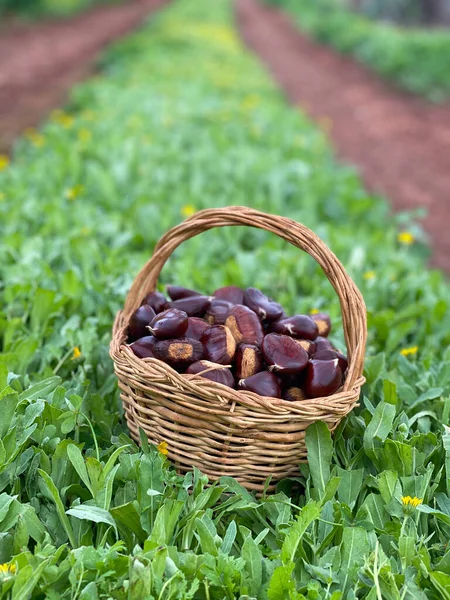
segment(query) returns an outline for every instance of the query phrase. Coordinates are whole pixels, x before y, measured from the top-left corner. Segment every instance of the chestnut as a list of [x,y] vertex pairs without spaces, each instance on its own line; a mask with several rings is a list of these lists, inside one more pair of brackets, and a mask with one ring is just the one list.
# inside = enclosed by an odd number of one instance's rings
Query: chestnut
[[243,304],[244,296],[244,290],[236,286],[228,286],[217,289],[213,294],[213,296],[218,299],[226,300],[232,304]]
[[166,286],[167,292],[170,297],[172,301],[174,301],[185,298],[195,296],[200,296],[201,294],[197,291],[179,286],[171,285]]
[[230,330],[225,325],[215,325],[205,330],[201,338],[201,341],[204,347],[206,359],[212,362],[220,364],[229,365],[234,357],[236,349],[236,342]]
[[329,339],[326,338],[321,336],[316,337],[314,341],[316,347],[315,352],[319,352],[323,350],[334,350],[333,346]]
[[239,380],[238,385],[240,389],[251,391],[265,397],[269,397],[280,398],[281,394],[281,387],[278,378],[272,373],[268,371],[262,371],[245,379]]
[[275,321],[281,317],[283,313],[283,309],[280,304],[270,300],[263,292],[256,288],[250,287],[244,292],[244,301],[243,303],[256,313],[262,321]]
[[313,341],[309,340],[305,340],[294,338],[296,342],[306,350],[310,356],[313,355],[316,350],[316,345]]
[[243,305],[233,305],[230,309],[224,324],[229,328],[233,336],[237,343],[246,343],[259,345],[263,342],[264,334],[263,329],[260,321],[257,315],[249,308]]
[[318,329],[317,325],[312,318],[306,315],[302,315],[298,314],[291,317],[283,318],[271,324],[270,331],[272,332],[310,340],[314,340],[318,335]]
[[348,361],[346,357],[341,353],[336,350],[327,349],[323,349],[315,352],[312,357],[315,360],[332,360],[336,358],[338,359],[340,368],[344,374],[347,369],[348,365]]
[[164,310],[167,303],[167,300],[163,293],[157,291],[153,291],[146,296],[142,304],[147,304],[152,307],[157,314]]
[[202,359],[204,355],[204,350],[202,344],[197,340],[186,338],[180,338],[178,339],[167,339],[158,341],[154,346],[153,351],[155,357],[175,367],[182,367],[198,361]]
[[236,377],[239,379],[245,379],[263,370],[264,364],[263,355],[258,346],[244,343],[238,346],[235,356],[235,367]]
[[196,316],[201,317],[209,307],[211,303],[212,297],[201,295],[186,297],[174,301],[167,304],[168,307],[180,310],[185,312],[189,316]]
[[214,382],[219,383],[228,387],[233,388],[235,387],[234,379],[230,369],[218,364],[205,360],[200,360],[190,365],[186,370],[186,374],[197,374]]
[[140,358],[145,358],[154,357],[153,349],[158,340],[153,336],[145,336],[133,342],[129,347],[136,356]]
[[232,303],[221,299],[213,298],[209,307],[205,314],[205,318],[207,322],[211,325],[224,325],[228,312],[232,305]]
[[301,401],[306,399],[307,398],[303,390],[299,387],[292,386],[288,388],[283,392],[282,398],[288,401]]
[[188,327],[184,335],[186,337],[194,339],[200,341],[202,335],[204,331],[211,326],[204,320],[198,317],[188,317]]
[[159,339],[177,338],[184,335],[188,327],[188,317],[186,313],[180,310],[174,309],[168,309],[157,315],[155,317],[151,322],[148,329],[153,335]]
[[270,371],[276,372],[280,374],[294,374],[298,373],[304,369],[308,362],[309,356],[306,350],[295,340],[288,336],[274,333],[269,333],[264,339],[262,346],[262,350]]
[[311,359],[307,364],[303,387],[308,398],[315,398],[328,396],[336,392],[341,385],[342,379],[342,371],[339,365],[339,358],[329,360],[319,360]]
[[331,330],[331,323],[330,316],[326,313],[317,313],[310,316],[315,322],[318,328],[318,335],[327,338]]
[[129,322],[128,329],[129,335],[132,341],[140,338],[145,336],[149,334],[147,327],[151,322],[155,318],[156,314],[153,308],[149,305],[142,305],[132,314]]

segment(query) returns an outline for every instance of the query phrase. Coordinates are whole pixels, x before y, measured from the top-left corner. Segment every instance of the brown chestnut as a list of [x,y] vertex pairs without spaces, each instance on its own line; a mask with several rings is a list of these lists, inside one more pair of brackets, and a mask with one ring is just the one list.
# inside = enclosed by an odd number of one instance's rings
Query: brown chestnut
[[156,316],[154,309],[149,305],[142,305],[132,314],[129,322],[128,329],[129,335],[131,340],[133,341],[142,337],[146,336],[149,332],[147,327]]
[[307,398],[303,390],[299,387],[292,386],[288,388],[283,392],[282,398],[288,401],[301,401],[306,399]]
[[180,310],[185,312],[189,316],[195,316],[202,317],[206,311],[209,307],[211,303],[212,297],[199,295],[184,298],[168,303],[168,307]]
[[264,366],[264,362],[262,353],[259,348],[255,345],[243,343],[238,346],[235,356],[235,367],[236,377],[239,379],[245,379],[263,370]]
[[273,373],[266,371],[262,371],[245,379],[239,380],[238,384],[240,389],[244,389],[258,394],[262,396],[269,397],[280,398],[281,394],[281,387],[278,378]]
[[219,383],[228,387],[233,388],[235,387],[234,379],[230,369],[218,364],[205,360],[201,360],[190,365],[186,370],[186,374],[197,374],[214,382]]
[[225,300],[233,304],[243,304],[244,296],[244,290],[236,286],[228,286],[217,289],[213,294],[214,298]]
[[232,305],[230,302],[221,299],[213,298],[209,307],[206,312],[205,317],[206,321],[212,325],[224,325],[228,312]]
[[180,310],[174,309],[170,309],[158,314],[152,321],[148,329],[153,335],[159,339],[177,338],[184,335],[188,327],[188,317],[186,313]]
[[229,328],[233,336],[237,343],[246,343],[260,345],[264,337],[263,329],[260,321],[257,315],[248,307],[241,305],[233,305],[230,309],[224,324]]
[[330,316],[326,313],[317,313],[310,316],[315,322],[318,328],[318,335],[327,338],[331,330],[331,323]]
[[283,313],[283,309],[280,304],[270,300],[263,292],[256,288],[251,287],[246,289],[244,296],[244,301],[243,303],[256,313],[262,321],[275,321],[281,317]]
[[174,301],[189,297],[202,295],[197,291],[179,286],[171,285],[167,285],[167,292],[173,302]]
[[264,339],[262,346],[262,350],[270,371],[276,372],[280,374],[295,374],[301,372],[306,366],[308,362],[309,356],[306,350],[295,340],[287,336],[274,333],[269,333]]
[[155,357],[167,363],[172,366],[177,367],[185,366],[198,361],[202,359],[204,355],[204,350],[202,344],[197,340],[186,338],[180,338],[178,339],[167,339],[158,341],[154,346],[153,351]]
[[153,291],[146,296],[142,304],[147,304],[151,306],[157,314],[164,310],[167,303],[167,300],[163,293],[157,291]]
[[129,347],[137,357],[142,358],[153,358],[154,356],[153,349],[158,340],[153,336],[145,336],[133,342]]
[[340,368],[344,374],[347,369],[348,365],[348,361],[346,357],[341,353],[336,350],[327,349],[323,349],[315,352],[312,357],[315,360],[332,360],[336,358],[338,359]]
[[334,350],[333,346],[330,341],[330,340],[324,337],[320,336],[313,340],[316,346],[315,352],[319,352],[323,350]]
[[313,341],[309,340],[305,340],[294,338],[296,342],[306,350],[310,356],[313,355],[316,350],[316,345]]
[[184,335],[186,337],[194,339],[200,341],[202,335],[204,331],[210,327],[210,326],[206,321],[201,318],[197,317],[188,317],[188,327]]
[[312,398],[323,397],[328,396],[336,392],[341,385],[342,379],[342,371],[339,365],[339,360],[336,358],[332,360],[317,360],[311,359],[308,363],[303,386],[307,397]]
[[272,323],[270,330],[271,332],[309,340],[314,340],[318,335],[318,329],[317,325],[312,318],[306,315],[302,315],[298,314],[291,317],[284,318]]
[[219,364],[230,365],[234,357],[236,349],[236,342],[228,327],[221,325],[215,325],[205,330],[201,338],[201,341],[205,350],[205,356],[207,360]]

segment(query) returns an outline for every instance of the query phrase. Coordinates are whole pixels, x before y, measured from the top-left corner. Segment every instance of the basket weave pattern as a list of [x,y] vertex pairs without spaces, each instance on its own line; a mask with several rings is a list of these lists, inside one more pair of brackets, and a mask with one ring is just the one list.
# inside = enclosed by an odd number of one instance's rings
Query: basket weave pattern
[[[169,457],[181,474],[196,466],[214,480],[224,475],[233,476],[248,489],[261,492],[268,476],[272,485],[283,478],[298,474],[298,464],[306,460],[305,429],[316,420],[324,420],[332,431],[357,402],[364,379],[362,375],[367,330],[365,305],[361,294],[336,257],[314,233],[304,226],[287,218],[268,214],[244,207],[227,207],[200,211],[166,233],[157,244],[152,257],[137,276],[127,297],[124,308],[116,316],[110,350],[118,380],[128,426],[133,439],[139,442],[139,428],[143,429],[150,442],[157,444],[163,440],[168,443]],[[251,226],[272,232],[311,255],[319,264],[336,291],[340,301],[349,366],[345,381],[341,389],[331,396],[294,402],[260,396],[250,391],[234,390],[196,375],[179,374],[168,365],[154,358],[140,359],[126,346],[128,320],[140,305],[145,295],[154,290],[161,270],[175,249],[184,241],[209,229],[224,226]]]

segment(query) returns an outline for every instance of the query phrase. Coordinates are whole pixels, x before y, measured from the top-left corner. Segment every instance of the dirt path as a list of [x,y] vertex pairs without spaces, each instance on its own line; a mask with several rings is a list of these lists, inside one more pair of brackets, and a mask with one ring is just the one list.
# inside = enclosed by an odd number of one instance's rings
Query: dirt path
[[50,110],[61,105],[64,101],[68,90],[77,82],[92,74],[94,61],[99,51],[107,44],[126,33],[137,25],[154,10],[164,4],[166,0],[133,0],[120,5],[100,6],[69,20],[40,22],[33,24],[15,23],[0,32],[0,151],[7,151],[16,137],[27,127],[36,126]]
[[450,217],[450,106],[435,106],[396,90],[359,64],[315,43],[299,32],[287,16],[274,8],[265,6],[257,0],[236,0],[237,21],[243,37],[250,47],[262,57],[293,103],[305,105],[312,118],[328,117],[332,124],[330,135],[339,156],[358,167],[369,189],[386,195],[396,210],[424,207],[429,211],[423,225],[430,236],[434,253],[432,264],[450,273],[450,236],[448,232]]

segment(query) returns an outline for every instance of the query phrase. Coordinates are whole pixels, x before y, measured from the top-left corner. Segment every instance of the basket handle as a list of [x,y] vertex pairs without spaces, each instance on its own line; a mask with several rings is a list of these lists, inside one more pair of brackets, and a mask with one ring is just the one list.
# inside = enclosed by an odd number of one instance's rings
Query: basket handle
[[212,228],[227,226],[250,226],[266,230],[275,234],[312,256],[319,264],[339,297],[343,322],[343,327],[349,362],[349,367],[343,390],[350,390],[362,374],[367,333],[366,308],[362,295],[337,258],[319,237],[305,226],[285,217],[264,213],[250,208],[233,206],[231,207],[201,210],[170,230],[160,239],[156,246],[152,257],[144,266],[136,278],[126,298],[123,317],[127,319],[139,306],[146,294],[154,290],[161,270],[176,248],[184,241]]

